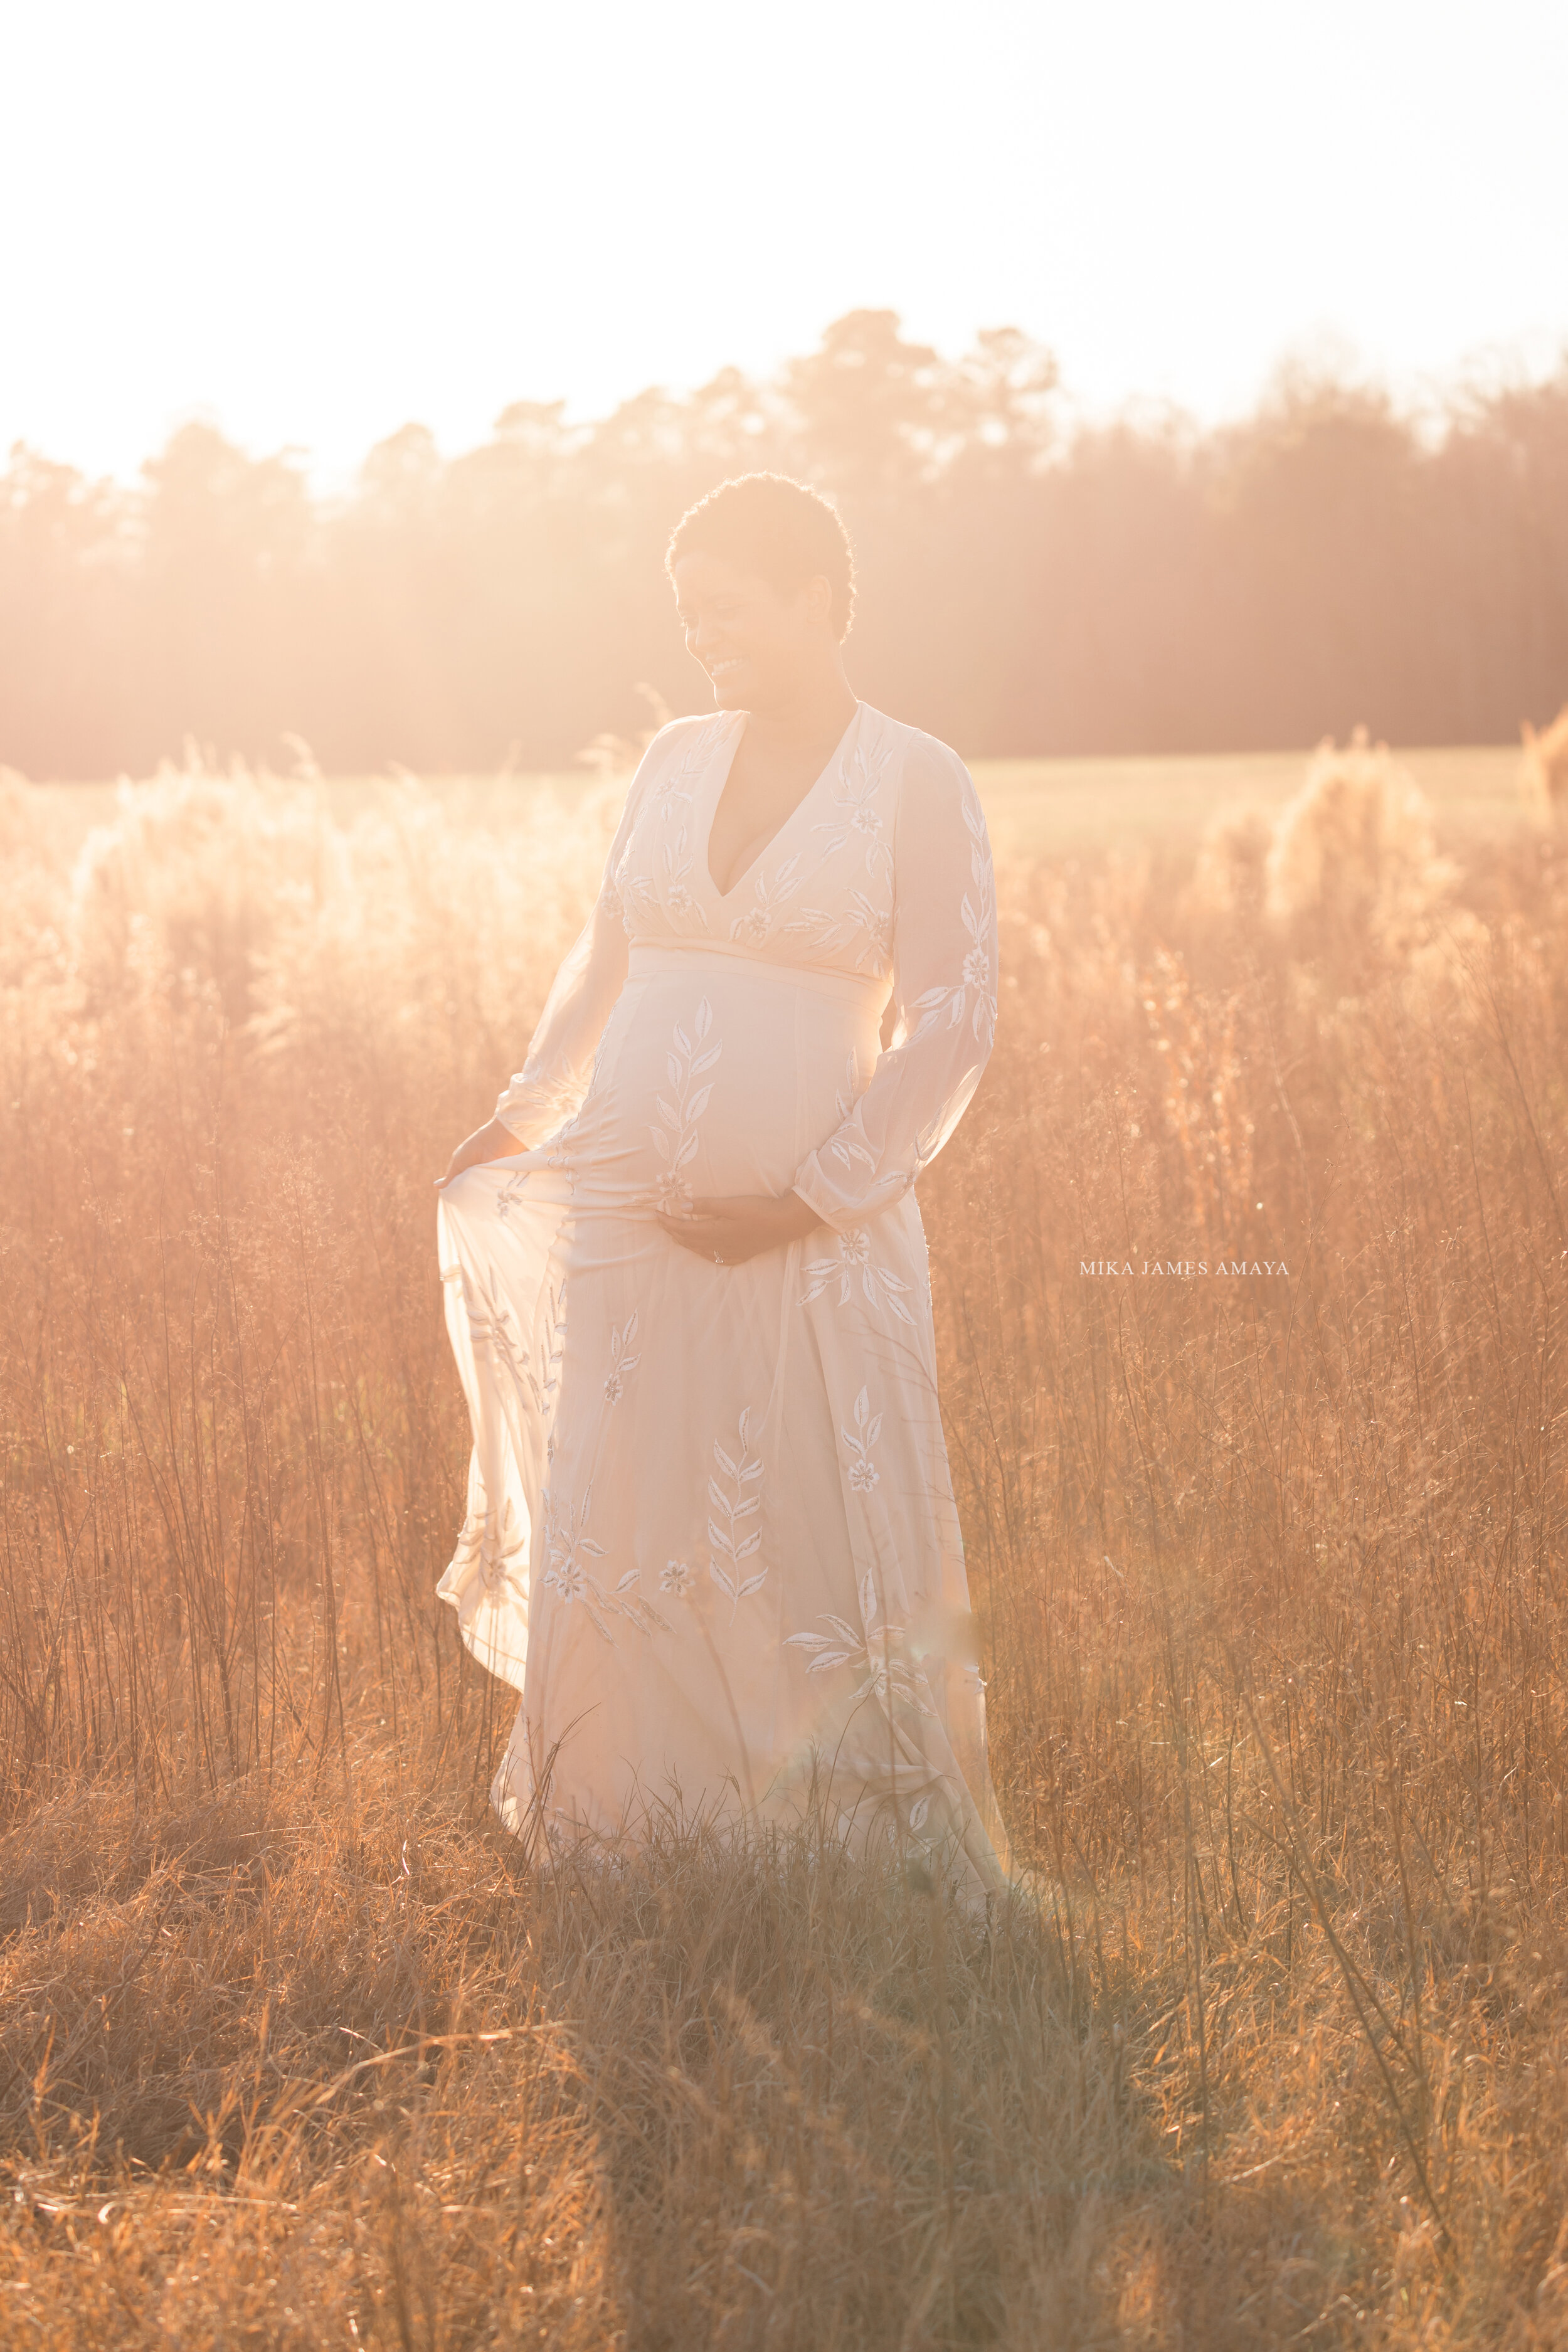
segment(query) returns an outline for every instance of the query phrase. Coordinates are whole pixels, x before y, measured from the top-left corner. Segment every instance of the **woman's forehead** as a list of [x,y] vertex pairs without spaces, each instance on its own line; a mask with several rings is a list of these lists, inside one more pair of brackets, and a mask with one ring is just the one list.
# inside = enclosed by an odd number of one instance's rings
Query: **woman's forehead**
[[761,573],[742,563],[707,550],[694,550],[685,554],[673,565],[671,573],[678,597],[683,602],[703,602],[721,595],[754,596],[777,594],[771,583]]

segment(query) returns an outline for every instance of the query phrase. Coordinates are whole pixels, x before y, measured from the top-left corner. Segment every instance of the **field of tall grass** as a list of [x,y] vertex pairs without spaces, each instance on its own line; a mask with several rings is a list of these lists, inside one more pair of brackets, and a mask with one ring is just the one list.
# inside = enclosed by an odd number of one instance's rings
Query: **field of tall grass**
[[1568,839],[1491,806],[1501,754],[1468,787],[1360,744],[1198,783],[1160,774],[1079,780],[1066,820],[1015,773],[981,774],[1003,852],[1003,1013],[995,1059],[960,1134],[925,1179],[947,1426],[982,1625],[996,1783],[1031,1892],[981,1920],[897,1867],[850,1869],[822,1837],[724,1843],[678,1823],[634,1865],[538,1869],[488,1819],[483,1796],[513,1702],[463,1657],[433,1593],[459,1520],[468,1434],[439,1318],[430,1179],[494,1099],[596,877],[617,788],[336,787],[186,768],[92,803],[6,779],[0,802],[0,2341],[19,2346],[834,2347],[1542,2347],[1568,2343]]

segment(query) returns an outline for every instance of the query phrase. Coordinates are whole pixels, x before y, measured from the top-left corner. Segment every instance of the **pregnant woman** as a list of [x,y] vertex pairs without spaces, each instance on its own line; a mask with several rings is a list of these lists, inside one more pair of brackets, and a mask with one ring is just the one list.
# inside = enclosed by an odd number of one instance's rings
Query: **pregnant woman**
[[853,592],[851,551],[836,510],[798,483],[762,474],[726,483],[685,515],[667,558],[688,647],[711,680],[716,711],[666,726],[637,768],[589,923],[557,976],[522,1068],[443,1178],[437,1223],[447,1318],[473,1423],[467,1522],[440,1588],[474,1656],[523,1696],[491,1798],[507,1825],[634,1841],[650,1806],[694,1816],[793,1820],[821,1805],[862,1848],[890,1836],[991,1889],[1006,1871],[985,1759],[984,1698],[938,1402],[928,1262],[913,1186],[972,1097],[993,1040],[996,981],[994,894],[986,828],[970,777],[951,750],[855,699],[841,662]]

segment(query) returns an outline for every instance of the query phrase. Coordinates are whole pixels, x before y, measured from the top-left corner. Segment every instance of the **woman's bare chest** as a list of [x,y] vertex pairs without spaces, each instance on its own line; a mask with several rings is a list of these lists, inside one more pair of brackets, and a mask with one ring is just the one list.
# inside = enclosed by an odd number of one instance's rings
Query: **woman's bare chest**
[[811,791],[824,766],[823,757],[753,746],[743,737],[719,796],[709,835],[707,865],[715,888],[726,898],[785,825]]

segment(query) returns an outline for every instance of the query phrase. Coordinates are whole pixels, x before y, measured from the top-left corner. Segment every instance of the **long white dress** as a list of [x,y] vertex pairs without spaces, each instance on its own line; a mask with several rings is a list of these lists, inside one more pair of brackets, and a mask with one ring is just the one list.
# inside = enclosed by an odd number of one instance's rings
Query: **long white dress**
[[[708,837],[744,714],[677,720],[654,739],[634,779],[591,920],[557,977],[523,1067],[497,1104],[521,1155],[473,1167],[443,1192],[437,1220],[447,1318],[475,1434],[465,1524],[441,1587],[473,1654],[523,1697],[491,1795],[505,1823],[634,1839],[650,1807],[789,1820],[819,1804],[855,1838],[922,1844],[986,1888],[1002,1883],[1006,1853],[986,1769],[983,1691],[938,1401],[927,1252],[912,1187],[970,1100],[993,1043],[996,982],[994,890],[986,826],[967,770],[944,745],[861,704],[821,777],[731,891],[720,893],[708,872]],[[794,1187],[823,1221],[803,1242],[723,1267],[675,1244],[655,1219],[698,1195],[781,1194]]]

